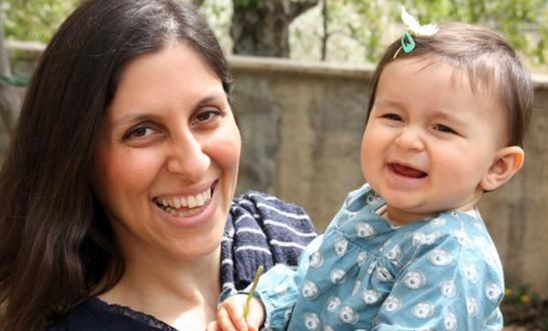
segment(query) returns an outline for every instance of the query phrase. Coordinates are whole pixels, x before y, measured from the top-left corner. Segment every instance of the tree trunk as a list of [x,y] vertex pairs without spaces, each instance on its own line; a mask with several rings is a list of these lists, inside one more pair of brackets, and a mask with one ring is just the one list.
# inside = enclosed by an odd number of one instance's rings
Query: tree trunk
[[[0,81],[0,115],[6,129],[10,135],[12,135],[17,116],[20,106],[20,99],[14,87],[13,87],[2,81]],[[0,76],[11,76],[11,71],[9,63],[9,59],[6,48],[5,49],[2,15],[0,15]]]
[[255,0],[252,4],[242,5],[242,0],[233,0],[233,6],[234,10],[232,18],[230,33],[234,44],[233,49],[233,54],[261,56],[280,57],[288,58],[290,53],[289,42],[289,27],[292,21],[297,17],[318,4],[320,0]]
[[327,0],[322,0],[322,16],[323,30],[323,34],[321,38],[321,60],[326,62],[327,58],[327,48],[329,36],[329,29],[328,25],[329,21],[329,16]]

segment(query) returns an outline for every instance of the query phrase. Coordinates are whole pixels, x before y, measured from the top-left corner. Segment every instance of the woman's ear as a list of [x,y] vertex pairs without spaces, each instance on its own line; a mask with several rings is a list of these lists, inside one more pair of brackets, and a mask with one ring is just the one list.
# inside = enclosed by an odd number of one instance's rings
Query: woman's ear
[[509,181],[521,168],[524,162],[524,152],[522,148],[518,146],[510,146],[500,149],[497,153],[494,161],[487,173],[480,183],[480,187],[485,191],[492,191],[497,189]]

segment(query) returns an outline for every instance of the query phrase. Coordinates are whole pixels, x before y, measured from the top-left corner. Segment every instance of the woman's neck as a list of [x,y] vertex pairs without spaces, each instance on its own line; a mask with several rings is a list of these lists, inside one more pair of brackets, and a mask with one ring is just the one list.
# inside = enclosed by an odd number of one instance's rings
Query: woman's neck
[[216,302],[221,290],[220,285],[220,248],[208,256],[204,256],[191,260],[179,259],[175,260],[164,256],[149,256],[141,253],[137,259],[128,258],[126,262],[124,274],[118,283],[110,290],[98,297],[109,304],[119,304],[150,315],[178,329],[193,330],[205,330],[205,325],[214,318],[216,311]]

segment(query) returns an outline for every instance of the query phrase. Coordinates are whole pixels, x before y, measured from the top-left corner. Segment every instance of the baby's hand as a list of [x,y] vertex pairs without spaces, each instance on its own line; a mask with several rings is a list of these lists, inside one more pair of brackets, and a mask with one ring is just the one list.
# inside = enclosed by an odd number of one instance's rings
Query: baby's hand
[[247,323],[244,314],[244,309],[247,298],[247,295],[239,294],[231,297],[221,303],[217,313],[217,321],[213,322],[208,325],[207,331],[258,331],[264,322],[265,316],[264,308],[260,300],[256,298],[252,299],[249,305],[249,309],[247,317]]

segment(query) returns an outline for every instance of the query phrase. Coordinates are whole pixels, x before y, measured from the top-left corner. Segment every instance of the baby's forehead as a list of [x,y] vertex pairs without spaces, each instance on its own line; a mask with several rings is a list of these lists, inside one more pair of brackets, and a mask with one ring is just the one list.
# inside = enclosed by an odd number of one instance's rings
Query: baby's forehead
[[475,111],[490,112],[503,121],[492,121],[489,125],[495,125],[499,126],[499,139],[504,145],[511,135],[512,125],[511,112],[506,103],[504,96],[505,91],[503,80],[501,77],[501,71],[492,65],[484,66],[473,65],[467,66],[449,64],[454,69],[451,76],[452,84],[458,84],[462,87],[469,89],[474,97],[481,99],[482,103],[486,102],[492,107],[484,108],[480,107]]
[[437,54],[430,55],[426,54],[416,58],[409,58],[409,60],[414,60],[421,64],[423,68],[439,65],[449,67],[452,72],[452,78],[455,83],[463,83],[468,84],[474,93],[487,94],[500,94],[502,74],[500,66],[497,66],[497,59],[492,55],[480,55],[474,59],[468,58],[460,58],[448,57]]
[[479,56],[473,61],[468,61],[451,58],[446,58],[442,56],[429,56],[427,55],[419,59],[424,67],[440,65],[450,68],[450,84],[454,84],[455,87],[461,88],[469,90],[473,95],[477,97],[490,99],[500,106],[498,108],[501,112],[506,112],[504,97],[503,71],[496,65],[497,61],[490,55],[485,55]]

